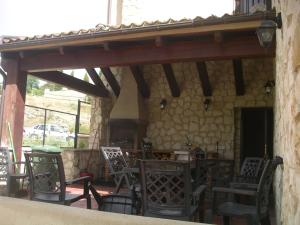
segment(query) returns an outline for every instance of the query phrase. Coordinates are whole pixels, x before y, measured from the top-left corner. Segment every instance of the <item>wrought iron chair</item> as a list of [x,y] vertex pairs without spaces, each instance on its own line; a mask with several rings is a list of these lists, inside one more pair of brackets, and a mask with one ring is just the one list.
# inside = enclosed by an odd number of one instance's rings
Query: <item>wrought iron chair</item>
[[199,215],[200,211],[203,213],[203,207],[205,185],[199,185],[193,192],[192,190],[190,166],[189,162],[164,161],[160,160],[143,160],[140,162],[140,166],[142,201],[142,214],[145,216],[173,219],[182,220],[191,220]]
[[115,193],[119,193],[120,189],[122,186],[125,181],[126,187],[127,185],[128,190],[132,189],[136,182],[134,176],[130,171],[127,163],[124,157],[120,147],[101,147],[101,150],[106,161],[109,167],[110,174],[113,178],[114,181],[116,185]]
[[90,185],[89,188],[91,191],[98,205],[98,210],[101,211],[111,212],[118,213],[134,215],[138,215],[140,211],[140,205],[136,194],[133,190],[130,195],[111,194],[103,196],[100,195],[92,185]]
[[17,168],[17,164],[19,166],[25,162],[15,162],[14,158],[7,147],[0,147],[0,181],[1,191],[3,195],[10,196],[15,190],[17,184],[16,181],[19,180],[23,180],[27,177],[27,173],[19,173],[19,169],[21,168]]
[[253,187],[257,188],[257,185],[252,185],[254,184],[258,184],[259,178],[263,163],[263,158],[255,157],[246,157],[244,161],[241,168],[240,175],[235,177],[233,181],[230,184],[231,187],[240,188],[253,188]]
[[[29,175],[30,185],[30,191],[29,195],[31,200],[52,203],[60,204],[69,205],[74,202],[85,198],[87,201],[87,208],[90,209],[91,207],[91,198],[89,193],[88,184],[91,177],[82,177],[72,180],[66,181],[62,159],[60,153],[53,153],[49,154],[45,153],[25,153],[26,164]],[[71,194],[66,192],[66,186],[71,184],[83,182],[84,189],[82,194]]]
[[[219,215],[223,216],[223,221],[225,225],[228,225],[230,222],[230,217],[246,217],[249,224],[254,225],[261,223],[263,225],[270,225],[269,214],[269,206],[270,200],[269,196],[272,184],[273,178],[274,173],[278,165],[283,163],[282,157],[277,157],[272,160],[268,160],[265,164],[262,174],[260,178],[258,186],[256,190],[250,190],[231,188],[223,188],[219,187],[213,188],[213,210]],[[234,202],[230,201],[222,203],[216,209],[215,200],[215,195],[220,192],[230,194],[252,196],[256,198],[255,205],[247,205]]]

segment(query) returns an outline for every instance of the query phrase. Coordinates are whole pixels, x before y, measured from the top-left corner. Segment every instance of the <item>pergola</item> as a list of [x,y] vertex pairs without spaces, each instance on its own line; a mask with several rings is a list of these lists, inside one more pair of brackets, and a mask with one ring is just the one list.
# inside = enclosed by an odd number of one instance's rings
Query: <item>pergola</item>
[[[129,66],[142,96],[147,99],[151,94],[147,83],[144,78],[140,65],[147,64],[162,64],[169,87],[173,97],[180,97],[180,90],[170,63],[190,61],[196,63],[204,96],[212,96],[213,94],[206,68],[205,61],[210,60],[232,60],[234,71],[236,94],[241,96],[245,92],[241,59],[245,58],[268,57],[275,57],[275,46],[265,49],[260,46],[255,31],[264,19],[274,19],[276,14],[269,12],[250,15],[225,15],[221,17],[210,17],[206,19],[198,17],[192,20],[186,19],[178,21],[171,20],[164,22],[157,21],[152,23],[145,22],[139,25],[133,24],[114,27],[99,25],[94,29],[73,32],[23,38],[18,37],[3,38],[0,50],[2,57],[2,68],[6,71],[7,75],[2,123],[2,143],[7,142],[7,122],[12,127],[13,143],[17,153],[17,157],[21,157],[27,74],[46,80],[60,84],[72,89],[91,95],[99,97],[109,97],[110,94],[94,68],[100,68],[105,78],[116,96],[120,94],[120,87],[109,67],[116,66]],[[94,84],[69,76],[60,71],[64,69],[77,69],[80,68],[86,69]]]

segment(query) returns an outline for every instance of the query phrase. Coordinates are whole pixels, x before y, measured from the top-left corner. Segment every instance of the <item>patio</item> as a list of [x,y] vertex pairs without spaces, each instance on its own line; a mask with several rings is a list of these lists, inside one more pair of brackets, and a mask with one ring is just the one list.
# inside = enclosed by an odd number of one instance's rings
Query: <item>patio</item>
[[[111,26],[100,25],[93,29],[75,32],[38,36],[32,38],[14,37],[3,38],[0,48],[6,84],[2,124],[2,145],[8,146],[9,142],[7,124],[11,125],[13,144],[16,150],[17,159],[21,159],[22,140],[26,82],[27,74],[66,86],[93,96],[90,145],[89,149],[66,149],[62,154],[67,178],[76,178],[83,169],[93,173],[96,179],[105,180],[110,178],[109,169],[99,151],[102,146],[117,146],[129,151],[132,159],[141,154],[141,144],[144,137],[150,138],[153,152],[157,159],[175,160],[173,152],[201,148],[210,159],[221,161],[226,160],[234,161],[234,174],[237,175],[244,159],[248,157],[272,158],[280,154],[285,164],[276,170],[275,177],[271,217],[273,223],[288,225],[298,225],[300,220],[299,197],[299,119],[299,44],[295,38],[299,36],[299,24],[292,15],[299,15],[299,4],[294,1],[286,5],[278,1],[273,3],[277,11],[281,11],[283,26],[277,27],[276,42],[265,48],[260,45],[255,30],[266,20],[278,21],[277,14],[268,7],[267,11],[248,14],[225,15],[221,17],[200,18],[149,22],[138,24]],[[94,84],[67,75],[61,70],[85,68]],[[112,190],[108,187],[98,186],[97,190],[106,194]],[[76,185],[67,191],[76,193],[80,191]],[[222,224],[219,217],[214,217],[213,221],[218,224]],[[244,221],[238,220],[234,224],[244,224]],[[83,202],[72,205],[82,207]]]

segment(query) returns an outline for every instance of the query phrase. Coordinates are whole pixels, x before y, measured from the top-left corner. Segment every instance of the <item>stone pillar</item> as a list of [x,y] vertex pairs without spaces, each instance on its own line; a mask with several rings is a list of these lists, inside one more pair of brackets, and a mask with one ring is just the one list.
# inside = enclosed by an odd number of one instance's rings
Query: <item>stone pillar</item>
[[300,224],[300,138],[300,37],[300,2],[297,0],[273,0],[273,4],[276,8],[276,12],[281,12],[283,25],[281,29],[277,29],[276,36],[276,83],[275,116],[274,151],[276,155],[282,156],[284,160],[284,165],[278,168],[276,173],[274,185],[275,186],[276,208],[277,225],[296,225]]
[[25,71],[20,71],[19,66],[19,60],[15,59],[2,58],[2,67],[6,70],[7,74],[6,85],[4,95],[4,103],[3,116],[1,146],[9,146],[10,144],[8,129],[8,123],[10,126],[12,135],[13,143],[16,153],[17,160],[21,160],[23,131],[24,117],[25,104],[26,88],[27,75]]
[[108,144],[107,142],[108,136],[108,122],[110,113],[112,106],[112,99],[110,98],[95,98],[92,100],[91,119],[90,135],[89,140],[89,148],[92,149],[99,149],[101,145],[104,146]]

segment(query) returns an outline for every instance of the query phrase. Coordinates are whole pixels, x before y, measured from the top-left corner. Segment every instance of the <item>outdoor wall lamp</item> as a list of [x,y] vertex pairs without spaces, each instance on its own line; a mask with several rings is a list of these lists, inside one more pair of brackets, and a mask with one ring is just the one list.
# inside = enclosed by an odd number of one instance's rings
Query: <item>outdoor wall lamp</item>
[[205,99],[204,104],[203,102],[205,111],[207,111],[209,106],[211,102],[211,100],[209,99]]
[[275,84],[274,80],[268,80],[264,86],[265,90],[266,95],[267,94],[270,94],[271,93],[273,88],[275,85]]
[[256,32],[259,40],[260,45],[263,47],[268,48],[271,44],[272,43],[274,34],[276,30],[276,28],[280,29],[282,26],[281,12],[280,14],[279,12],[274,20],[266,20],[262,21],[261,25],[257,28]]
[[162,99],[160,103],[160,108],[161,110],[165,109],[165,108],[167,104],[167,100],[166,99]]

